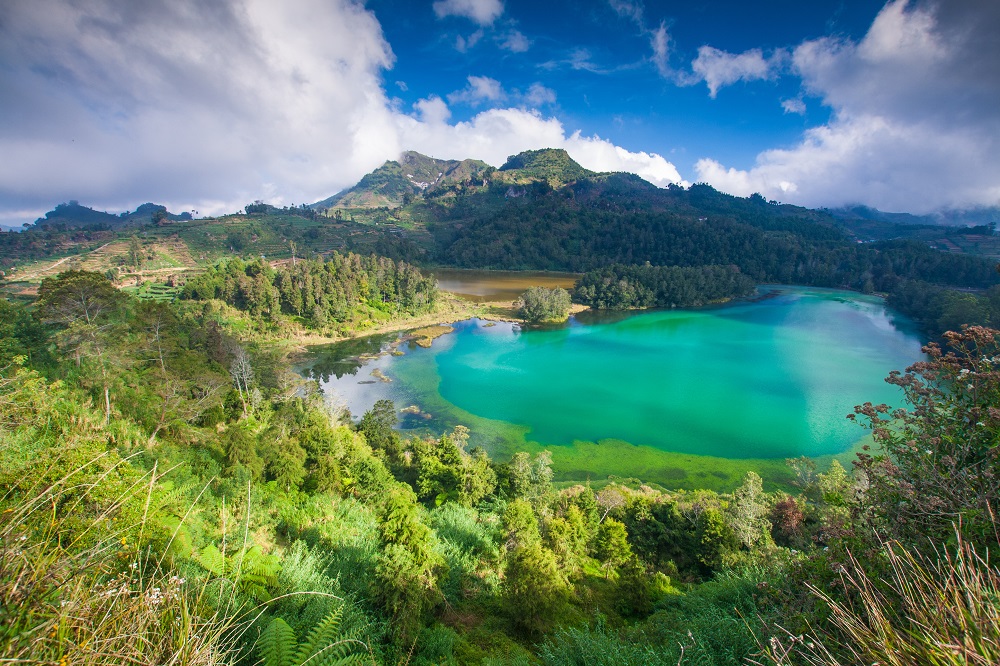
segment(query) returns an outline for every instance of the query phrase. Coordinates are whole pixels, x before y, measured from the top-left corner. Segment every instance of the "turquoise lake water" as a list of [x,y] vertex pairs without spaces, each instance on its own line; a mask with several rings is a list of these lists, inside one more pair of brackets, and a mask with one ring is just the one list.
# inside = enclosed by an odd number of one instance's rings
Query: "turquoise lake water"
[[[575,447],[587,442],[611,441],[663,452],[733,459],[780,459],[802,455],[819,456],[841,453],[854,445],[866,432],[845,418],[862,401],[901,403],[901,393],[882,381],[892,369],[902,369],[920,358],[920,340],[906,322],[896,321],[880,299],[839,291],[788,287],[763,288],[757,299],[708,308],[603,316],[584,313],[564,326],[548,329],[523,329],[513,324],[471,320],[455,324],[455,332],[437,339],[430,349],[401,344],[402,356],[384,355],[361,365],[339,357],[377,350],[391,338],[363,340],[314,352],[311,371],[327,392],[339,395],[357,417],[382,397],[394,400],[398,409],[414,405],[421,414],[400,413],[403,428],[440,432],[460,423],[473,428],[473,441],[498,454],[531,443],[537,447]],[[385,383],[371,373],[376,369],[393,381]]]

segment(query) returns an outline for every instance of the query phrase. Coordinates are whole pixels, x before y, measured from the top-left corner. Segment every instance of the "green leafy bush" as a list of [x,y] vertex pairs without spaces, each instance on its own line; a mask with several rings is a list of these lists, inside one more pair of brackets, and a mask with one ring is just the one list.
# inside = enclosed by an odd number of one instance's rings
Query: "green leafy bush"
[[542,287],[532,287],[523,293],[518,302],[518,310],[519,316],[529,323],[539,323],[549,321],[560,321],[566,319],[571,303],[570,294],[560,287],[549,289]]

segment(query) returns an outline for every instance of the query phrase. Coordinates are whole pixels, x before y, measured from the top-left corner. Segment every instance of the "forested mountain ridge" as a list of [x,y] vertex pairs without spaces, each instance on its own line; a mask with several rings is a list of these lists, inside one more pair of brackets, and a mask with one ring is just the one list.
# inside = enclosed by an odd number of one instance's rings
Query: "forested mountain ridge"
[[[231,255],[262,257],[271,262],[296,256],[311,258],[333,252],[382,255],[414,265],[516,270],[524,269],[584,272],[608,267],[641,265],[690,267],[731,266],[754,282],[810,285],[886,294],[894,307],[917,320],[933,336],[961,323],[992,324],[1000,323],[1000,295],[984,293],[1000,281],[994,268],[1000,253],[1000,240],[989,226],[964,228],[890,225],[879,220],[847,223],[826,211],[768,201],[759,195],[733,197],[704,184],[660,188],[631,173],[594,173],[577,164],[564,150],[543,149],[511,156],[499,170],[476,160],[437,160],[411,151],[368,174],[354,187],[319,204],[278,208],[256,201],[241,213],[198,220],[182,220],[160,211],[128,231],[74,229],[55,223],[38,225],[18,234],[0,234],[0,268],[28,279],[15,289],[31,291],[38,280],[60,268],[98,270],[135,286],[148,276],[176,291],[183,271],[192,276]],[[601,299],[585,298],[614,308],[613,290],[603,289]],[[629,297],[628,302],[657,302]]]
[[597,174],[580,166],[563,149],[543,149],[523,152],[512,156],[498,169],[478,160],[440,160],[412,151],[405,151],[398,161],[390,160],[365,176],[354,186],[312,205],[313,209],[400,207],[424,199],[428,200],[459,192],[470,193],[487,189],[491,185],[529,185],[540,181],[558,187]]
[[976,226],[987,227],[1000,223],[1000,206],[984,206],[961,210],[947,209],[934,213],[919,215],[904,213],[893,213],[862,205],[855,205],[825,210],[835,217],[842,220],[865,220],[900,226],[922,225],[927,226]]
[[[745,198],[724,194],[701,182],[686,188],[671,184],[663,189],[636,175],[622,172],[598,173],[585,169],[561,149],[540,149],[512,155],[498,170],[477,160],[437,160],[409,150],[397,161],[390,161],[362,178],[357,185],[311,206],[315,210],[342,209],[336,214],[341,219],[348,210],[385,209],[388,223],[396,222],[407,228],[415,222],[419,233],[421,226],[450,226],[489,216],[505,206],[521,204],[518,199],[535,200],[556,193],[565,205],[572,203],[620,213],[670,213],[705,222],[736,220],[770,231],[789,231],[799,235],[828,240],[865,241],[917,238],[945,250],[978,254],[1000,253],[1000,247],[980,247],[992,232],[991,223],[1000,219],[1000,211],[990,209],[919,216],[883,212],[860,206],[838,209],[812,209],[766,200],[757,193]],[[967,234],[974,236],[974,244],[960,238]],[[957,247],[947,241],[945,237],[956,237]],[[966,220],[972,227],[960,226]],[[570,213],[579,209],[569,206]]]

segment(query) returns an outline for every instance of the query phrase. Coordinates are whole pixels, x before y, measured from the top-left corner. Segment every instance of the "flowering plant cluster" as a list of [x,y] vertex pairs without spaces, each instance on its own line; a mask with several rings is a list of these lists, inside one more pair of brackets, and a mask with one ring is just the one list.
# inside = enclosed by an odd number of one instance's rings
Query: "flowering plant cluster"
[[954,538],[954,525],[976,543],[997,543],[993,520],[1000,500],[997,467],[1000,446],[1000,331],[974,325],[945,334],[947,350],[933,343],[923,348],[928,358],[909,367],[904,374],[895,370],[886,380],[902,388],[911,408],[895,410],[884,404],[864,403],[849,418],[863,417],[882,450],[877,455],[861,454],[856,465],[867,481],[868,517],[882,534],[907,541],[942,542]]

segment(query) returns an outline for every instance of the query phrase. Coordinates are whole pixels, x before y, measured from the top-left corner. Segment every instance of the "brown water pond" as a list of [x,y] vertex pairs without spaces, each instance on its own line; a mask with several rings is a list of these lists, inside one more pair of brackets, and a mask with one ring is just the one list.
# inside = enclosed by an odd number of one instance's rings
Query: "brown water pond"
[[571,273],[528,271],[492,271],[457,269],[435,269],[430,271],[437,279],[441,290],[450,292],[473,302],[515,301],[524,291],[533,286],[539,286],[549,288],[561,287],[571,291],[580,275]]

